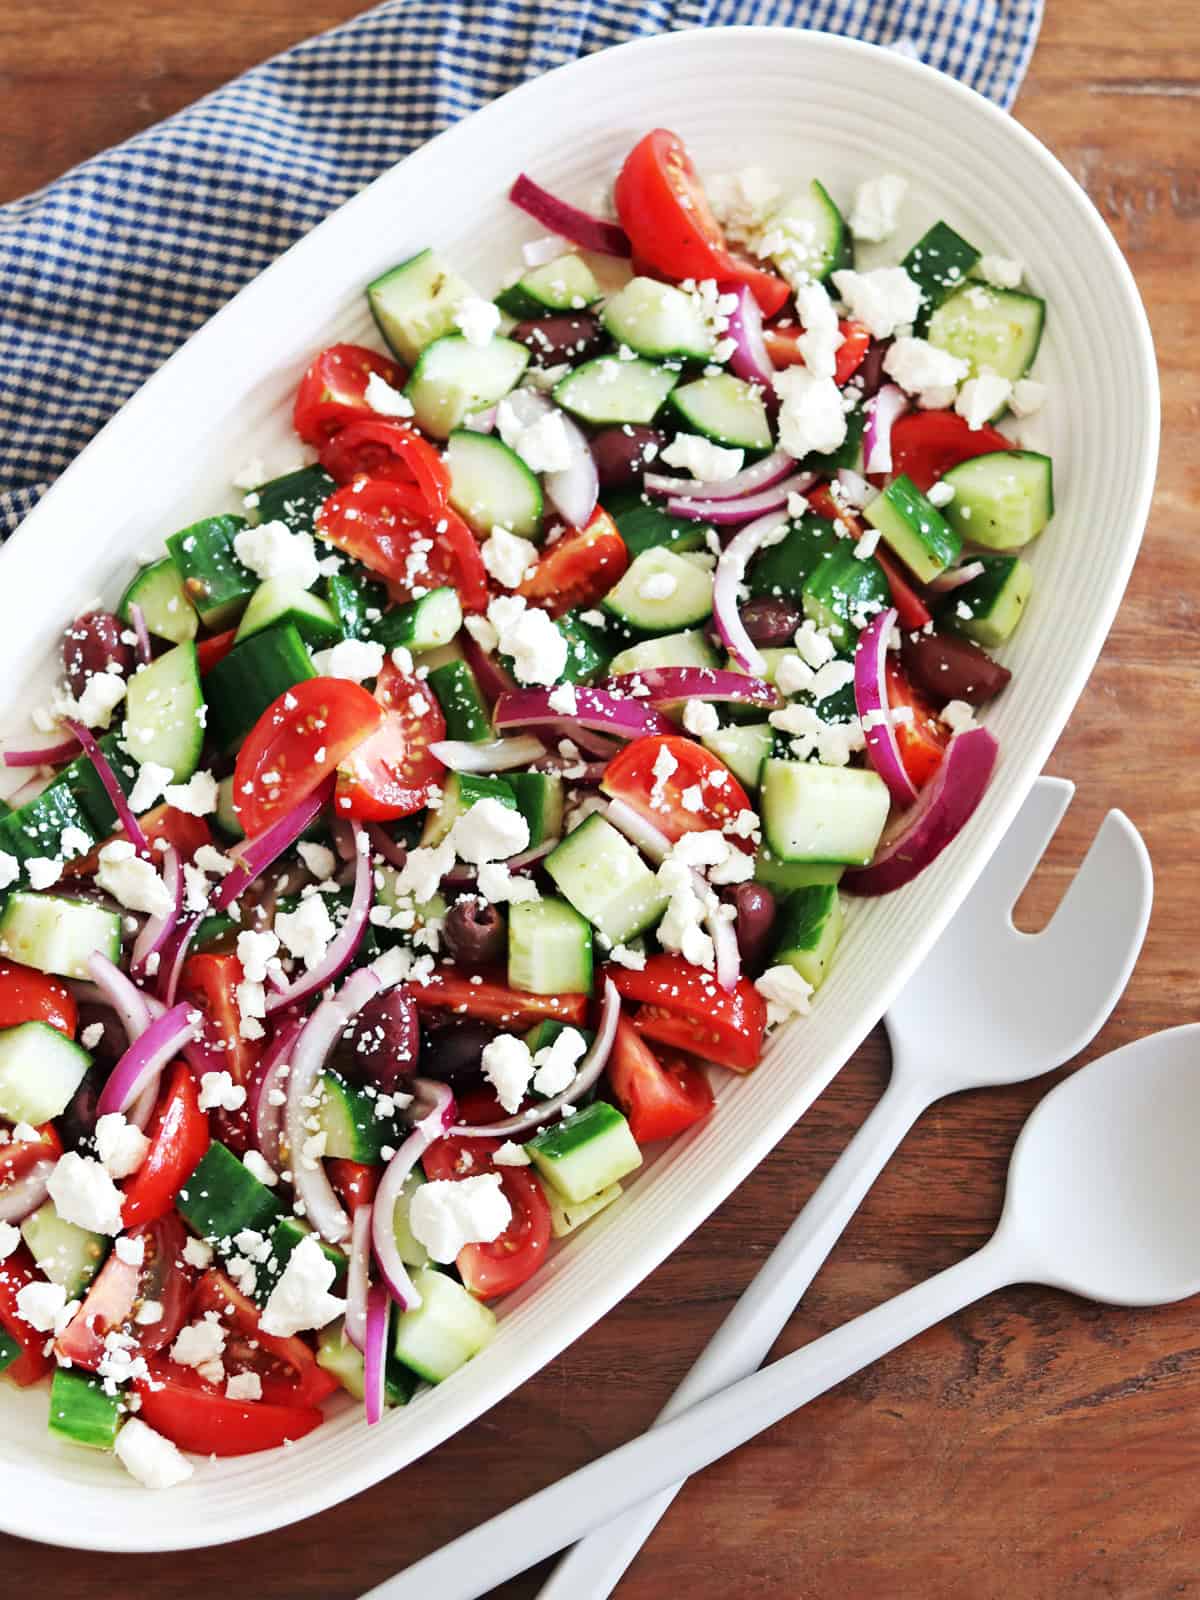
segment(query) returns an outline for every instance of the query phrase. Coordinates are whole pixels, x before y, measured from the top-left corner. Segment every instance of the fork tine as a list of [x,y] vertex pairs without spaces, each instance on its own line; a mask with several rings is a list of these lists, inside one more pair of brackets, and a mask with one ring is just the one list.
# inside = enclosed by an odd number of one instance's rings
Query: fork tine
[[1127,935],[1129,927],[1148,924],[1152,895],[1152,870],[1147,849],[1137,829],[1121,811],[1109,811],[1054,914],[1039,937],[1054,946],[1079,943],[1093,953],[1106,925]]
[[1016,816],[974,887],[968,902],[974,920],[980,911],[990,910],[1000,914],[1009,914],[1045,852],[1074,796],[1076,786],[1067,779],[1041,776],[1035,782]]

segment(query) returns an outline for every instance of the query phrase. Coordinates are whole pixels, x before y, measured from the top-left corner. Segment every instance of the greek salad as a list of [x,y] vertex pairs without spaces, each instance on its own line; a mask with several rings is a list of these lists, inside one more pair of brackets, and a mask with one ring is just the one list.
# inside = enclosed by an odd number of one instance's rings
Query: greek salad
[[328,1397],[349,1390],[372,1423],[459,1369],[494,1336],[493,1302],[537,1274],[553,1245],[615,1201],[651,1148],[709,1117],[719,1074],[755,1071],[772,1026],[807,1009],[836,959],[845,894],[876,897],[909,883],[951,842],[985,791],[998,747],[974,715],[1011,677],[987,651],[1004,646],[1030,600],[1032,572],[1020,553],[1053,513],[1051,462],[1012,432],[1044,397],[1031,376],[1046,311],[1016,261],[989,255],[940,221],[899,254],[907,185],[892,174],[868,179],[844,211],[818,180],[785,187],[755,168],[702,185],[679,138],[656,129],[628,154],[607,216],[580,212],[521,175],[510,198],[547,229],[491,299],[428,248],[368,284],[378,346],[335,345],[314,355],[294,396],[302,462],[240,473],[241,502],[171,534],[109,612],[95,605],[66,627],[59,689],[2,757],[17,786],[0,824],[0,1369],[21,1387],[48,1381],[51,1432],[116,1456],[141,1483],[164,1488],[189,1476],[192,1455],[235,1455],[279,1446],[319,1427]]

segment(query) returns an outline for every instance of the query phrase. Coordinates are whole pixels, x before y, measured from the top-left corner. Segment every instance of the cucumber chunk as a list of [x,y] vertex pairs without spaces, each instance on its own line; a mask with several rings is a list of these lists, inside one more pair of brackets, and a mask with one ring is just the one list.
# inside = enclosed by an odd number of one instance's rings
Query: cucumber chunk
[[401,1137],[395,1115],[377,1116],[377,1096],[350,1084],[338,1073],[326,1069],[317,1085],[318,1105],[312,1113],[320,1131],[326,1134],[325,1157],[349,1160],[365,1164],[378,1164],[383,1160],[382,1151],[385,1146],[397,1146]]
[[593,273],[583,258],[571,251],[553,260],[531,269],[515,283],[496,296],[496,304],[506,314],[520,320],[539,318],[548,314],[583,309],[599,300],[600,290]]
[[292,623],[311,649],[322,649],[338,642],[343,636],[342,626],[335,612],[328,602],[296,585],[292,580],[276,577],[260,583],[244,611],[235,636],[236,644],[277,623]]
[[48,1200],[20,1223],[20,1228],[25,1244],[44,1275],[52,1282],[61,1285],[67,1292],[68,1300],[78,1297],[97,1274],[106,1254],[109,1242],[107,1237],[60,1218],[53,1201]]
[[486,346],[474,346],[460,334],[444,334],[429,345],[421,354],[404,392],[414,407],[414,421],[426,433],[443,440],[460,427],[467,415],[497,401],[517,385],[529,362],[529,350],[514,341],[495,335]]
[[954,592],[949,606],[941,619],[942,623],[985,647],[998,647],[1010,637],[1022,615],[1032,589],[1033,573],[1029,565],[1016,556],[992,555],[981,557],[985,571],[971,583]]
[[762,812],[764,839],[779,861],[864,865],[871,861],[888,817],[889,803],[887,787],[874,771],[771,758],[765,763],[762,784]]
[[962,541],[958,533],[907,476],[901,475],[893,480],[884,491],[866,505],[863,514],[868,523],[877,528],[887,544],[921,582],[930,582],[956,561],[961,551]]
[[654,420],[678,380],[678,371],[643,360],[623,361],[614,356],[602,356],[582,364],[560,380],[553,392],[554,402],[584,422],[598,426],[618,424],[649,424]]
[[62,1115],[92,1062],[88,1052],[45,1022],[29,1021],[0,1031],[0,1115],[13,1123],[24,1122],[37,1126]]
[[[340,1319],[322,1329],[317,1337],[317,1364],[335,1376],[345,1389],[358,1400],[363,1400],[365,1379],[363,1354],[345,1338],[344,1320]],[[388,1405],[405,1405],[417,1387],[417,1379],[413,1373],[398,1363],[389,1347],[385,1368],[385,1398]]]
[[[578,611],[566,613],[555,619],[555,626],[567,641],[567,656],[561,676],[561,681],[579,684],[591,684],[606,670],[609,659],[609,649],[602,630],[584,622]],[[502,656],[502,660],[507,664],[510,659]]]
[[590,993],[593,985],[592,929],[587,920],[565,901],[554,897],[544,897],[540,900],[515,903],[510,907],[508,922],[508,983],[511,988],[537,994]]
[[127,687],[124,745],[140,764],[152,761],[170,769],[175,783],[186,781],[197,768],[204,739],[206,714],[195,645],[191,641],[179,644],[133,675]]
[[[103,838],[117,829],[117,813],[91,760],[85,755],[80,755],[60,773],[51,787],[68,789],[85,814],[87,823],[98,838]],[[121,748],[119,734],[114,731],[101,736],[97,742],[123,792],[128,796],[135,784],[139,770],[138,763]]]
[[764,239],[770,258],[790,283],[806,277],[822,283],[835,271],[854,266],[854,253],[852,235],[840,211],[822,184],[814,178],[806,187],[795,192],[772,211],[765,224]]
[[[94,952],[102,953],[115,963],[119,962],[121,943],[121,915],[93,902],[44,893],[13,891],[0,914],[0,951],[18,962],[48,974],[83,979],[89,979],[88,957]],[[46,1117],[25,1119],[39,1124]]]
[[719,654],[701,629],[691,629],[643,640],[619,652],[609,662],[608,669],[611,675],[625,675],[661,666],[713,668],[719,664]]
[[667,896],[637,850],[605,818],[592,814],[564,840],[545,860],[545,869],[567,901],[612,944],[622,944],[655,923],[666,909]]
[[[257,1304],[265,1305],[275,1285],[282,1276],[295,1249],[313,1231],[308,1224],[293,1216],[281,1216],[270,1235],[269,1252],[264,1262],[258,1265],[252,1295]],[[344,1251],[319,1238],[320,1250],[334,1266],[336,1275],[333,1286],[334,1292],[343,1293],[349,1263]]]
[[668,549],[659,548],[646,551],[634,559],[623,576],[602,601],[603,609],[639,630],[655,634],[674,633],[703,621],[712,614],[713,581],[711,571],[694,565]]
[[773,444],[769,419],[761,388],[727,373],[697,379],[672,391],[668,403],[678,420],[689,430],[724,446],[741,448],[753,451],[769,451]]
[[986,369],[1015,383],[1030,369],[1039,347],[1045,319],[1045,302],[1039,297],[1015,290],[998,289],[975,282],[953,293],[931,314],[926,331],[927,341],[968,362],[972,377]]
[[256,586],[257,580],[237,557],[234,542],[237,533],[247,526],[245,517],[227,514],[209,517],[170,536],[166,545],[182,578],[185,593],[207,628],[217,631],[229,627],[239,614]]
[[457,820],[479,801],[490,798],[513,810],[519,809],[512,786],[503,778],[474,774],[450,772],[444,782],[440,806],[428,810],[420,842],[423,848],[439,844],[450,832]]
[[50,1432],[83,1447],[109,1451],[113,1449],[118,1431],[125,1418],[125,1404],[119,1395],[106,1393],[100,1380],[75,1369],[56,1368],[51,1382],[48,1424]]
[[36,858],[59,858],[62,854],[62,835],[69,828],[77,830],[87,842],[85,851],[97,842],[88,818],[68,783],[65,773],[23,806],[0,819],[0,849],[16,858],[21,868],[22,882],[27,881],[27,861]]
[[614,340],[642,356],[661,359],[673,357],[704,361],[712,359],[714,340],[697,301],[682,290],[652,278],[634,277],[608,300],[601,315],[602,324]]
[[429,672],[427,682],[444,714],[447,739],[474,742],[490,741],[493,736],[490,712],[479,688],[474,672],[466,661],[457,658]]
[[283,623],[267,628],[234,647],[229,654],[208,671],[205,681],[209,714],[209,731],[217,745],[226,752],[236,749],[262,713],[288,688],[317,674],[307,647],[293,624]]
[[852,546],[843,542],[840,548],[811,571],[804,583],[801,598],[805,616],[827,631],[836,645],[845,646],[867,623],[871,616],[890,605],[890,589],[881,565],[872,557],[862,561],[854,556]]
[[325,579],[325,596],[338,622],[342,638],[363,640],[371,636],[371,629],[382,621],[388,602],[386,587],[357,574],[344,572],[331,575]]
[[764,845],[757,852],[754,879],[779,894],[785,894],[814,885],[837,884],[845,871],[843,865],[799,862],[782,862]]
[[642,1165],[643,1157],[624,1116],[608,1102],[596,1101],[573,1116],[545,1130],[526,1143],[525,1148],[540,1175],[562,1200],[578,1205],[603,1192]]
[[464,279],[446,266],[433,250],[425,249],[382,274],[366,287],[368,304],[381,334],[395,356],[407,365],[413,365],[425,347],[453,329],[455,316],[465,301],[475,293]]
[[223,1251],[230,1249],[233,1236],[246,1227],[266,1235],[271,1233],[284,1208],[274,1191],[252,1175],[240,1160],[221,1142],[214,1140],[177,1195],[176,1207],[181,1217],[201,1237]]
[[775,731],[769,724],[755,723],[741,726],[723,728],[702,737],[701,744],[722,761],[747,789],[758,790],[763,764],[774,748]]
[[922,309],[917,321],[918,332],[924,328],[932,312],[952,293],[963,286],[969,274],[980,258],[980,251],[943,221],[937,221],[912,247],[901,264],[910,279],[917,283],[922,293]]
[[749,567],[746,583],[751,598],[768,597],[801,600],[806,580],[826,558],[833,556],[845,547],[845,541],[837,532],[832,522],[814,515],[805,515],[799,521],[790,523],[782,541],[761,550]]
[[635,558],[648,549],[659,547],[669,548],[678,553],[705,549],[709,527],[705,524],[672,516],[659,505],[647,505],[639,498],[629,505],[611,513],[631,558]]
[[476,532],[486,536],[499,524],[516,534],[528,538],[540,534],[543,510],[542,491],[537,479],[522,459],[497,436],[459,429],[450,435],[443,458],[451,476],[450,502]]
[[530,829],[530,848],[561,835],[565,803],[563,778],[559,775],[533,772],[511,773],[507,780],[516,798],[518,806]]
[[367,637],[383,645],[389,651],[400,646],[419,653],[443,647],[452,641],[462,624],[462,609],[457,593],[452,587],[442,586],[421,597],[401,604],[385,612],[379,620],[369,625]]
[[270,480],[256,488],[257,503],[254,509],[257,523],[262,524],[280,520],[294,533],[316,534],[316,513],[338,486],[332,476],[321,467],[314,464],[293,471]]
[[497,1329],[495,1315],[446,1274],[424,1266],[413,1275],[413,1284],[422,1300],[418,1306],[395,1317],[392,1349],[397,1359],[419,1377],[434,1384],[444,1381],[487,1345]]
[[138,605],[150,634],[178,643],[194,638],[198,629],[197,612],[187,597],[182,576],[174,560],[169,556],[140,569],[128,586],[118,605],[118,614],[122,620],[132,624],[131,606]]
[[416,1192],[425,1181],[422,1171],[417,1166],[406,1177],[397,1196],[393,1219],[393,1230],[398,1253],[402,1262],[407,1266],[415,1268],[430,1265],[430,1258],[426,1249],[416,1238],[411,1229],[410,1218],[411,1203]]
[[613,1183],[580,1203],[564,1200],[548,1182],[542,1182],[542,1188],[550,1211],[552,1235],[559,1239],[570,1234],[618,1199],[623,1191],[620,1183]]
[[784,902],[775,926],[775,946],[771,964],[790,964],[815,990],[820,987],[827,973],[842,932],[843,916],[841,902],[836,887],[831,885],[816,885],[793,892]]
[[1008,550],[1022,547],[1042,532],[1054,511],[1052,458],[1038,452],[1014,451],[989,453],[961,463],[945,474],[943,480],[954,488],[954,496],[942,513],[964,540],[993,549]]

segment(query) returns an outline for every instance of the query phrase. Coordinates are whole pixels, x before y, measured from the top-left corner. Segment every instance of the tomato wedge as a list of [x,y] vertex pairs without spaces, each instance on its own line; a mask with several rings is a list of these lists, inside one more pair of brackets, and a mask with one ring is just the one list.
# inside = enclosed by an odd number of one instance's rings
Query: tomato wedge
[[404,603],[431,588],[449,584],[457,590],[464,611],[484,611],[489,601],[487,575],[478,543],[468,526],[448,506],[432,507],[415,484],[359,477],[327,498],[315,519],[319,535],[385,579],[394,600]]
[[74,1038],[77,1024],[77,1009],[74,997],[63,982],[34,969],[5,959],[0,959],[0,1028],[5,1028],[29,1021],[39,1021],[50,1025],[70,1038]]
[[47,1159],[57,1159],[63,1152],[62,1142],[53,1123],[47,1123],[36,1129],[38,1136],[35,1140],[19,1140],[12,1139],[0,1146],[0,1191],[24,1177],[40,1162]]
[[[626,803],[675,842],[686,832],[724,828],[734,817],[751,809],[744,788],[717,757],[683,736],[657,735],[634,740],[609,761],[600,786],[605,793]],[[700,805],[694,809],[685,803],[684,795],[699,789]],[[749,840],[732,835],[731,842],[750,852],[755,847]],[[664,766],[664,753],[668,757],[669,775],[663,779],[655,775],[655,768]]]
[[[865,358],[871,342],[871,334],[864,325],[849,319],[841,319],[838,324],[843,340],[836,353],[834,378],[837,386],[844,386],[858,369]],[[778,326],[763,328],[764,339],[768,354],[777,369],[805,363],[799,344],[804,331],[800,326]]]
[[347,423],[376,415],[366,398],[366,389],[372,374],[378,374],[394,388],[401,388],[406,380],[405,370],[392,360],[366,347],[350,344],[336,344],[319,353],[311,363],[300,383],[294,405],[293,424],[301,439],[311,445],[320,446]]
[[655,129],[640,140],[627,157],[615,184],[614,198],[620,222],[630,239],[635,259],[671,279],[717,279],[723,286],[744,284],[751,289],[765,316],[775,315],[787,301],[790,291],[782,278],[730,252],[686,148],[677,135],[665,129]]
[[886,668],[888,698],[891,709],[908,705],[914,712],[912,720],[893,724],[902,762],[911,781],[918,790],[924,787],[940,766],[948,740],[947,732],[939,721],[934,707],[913,686],[900,663],[890,653]]
[[614,965],[605,969],[623,998],[643,1003],[633,1019],[633,1027],[644,1036],[739,1072],[751,1071],[760,1060],[767,1015],[766,1003],[748,979],[740,979],[732,993],[721,989],[710,975],[678,956],[662,954],[650,957],[640,972]]
[[613,520],[603,508],[598,506],[587,524],[582,529],[568,529],[548,547],[517,592],[557,617],[574,608],[595,605],[621,577],[629,563],[628,552]]
[[437,968],[426,983],[409,982],[408,991],[420,1009],[448,1011],[506,1025],[532,1025],[544,1018],[580,1026],[586,1022],[589,1000],[587,994],[539,995],[509,988],[500,971],[470,977],[456,967],[447,965]]
[[22,1388],[37,1382],[51,1370],[53,1362],[45,1353],[47,1336],[32,1328],[17,1309],[17,1294],[29,1283],[40,1280],[41,1274],[35,1271],[32,1259],[21,1244],[7,1259],[0,1263],[0,1327],[19,1348],[21,1353],[4,1369],[4,1374]]
[[403,422],[372,419],[349,423],[330,439],[321,451],[320,462],[339,484],[347,484],[360,474],[375,479],[415,485],[431,510],[447,505],[450,486],[450,475],[439,453],[410,425]]
[[[238,1085],[250,1086],[264,1049],[262,1042],[245,1038],[241,1032],[241,1015],[236,996],[237,986],[244,980],[244,970],[235,950],[204,950],[187,957],[181,974],[180,993],[204,1014],[202,1041]],[[212,1125],[220,1139],[242,1154],[248,1148],[250,1126],[248,1104],[232,1114],[222,1109],[212,1113]],[[189,1155],[200,1142],[199,1124],[193,1124],[188,1135]],[[134,1184],[146,1169],[145,1164],[135,1176]],[[205,1124],[208,1128],[208,1114],[199,1113]]]
[[[195,1273],[180,1256],[187,1236],[182,1223],[173,1211],[152,1224],[130,1230],[130,1236],[143,1242],[143,1263],[139,1265],[124,1261],[113,1252],[88,1290],[82,1306],[54,1343],[57,1352],[85,1370],[96,1371],[105,1352],[105,1336],[120,1328],[133,1341],[130,1348],[149,1355],[171,1343],[186,1318]],[[163,1313],[154,1323],[138,1324],[133,1313],[143,1301],[157,1301]]]
[[345,1158],[328,1158],[325,1163],[327,1176],[346,1209],[352,1212],[360,1206],[372,1203],[383,1168],[356,1162]]
[[[212,844],[212,833],[205,819],[163,804],[144,814],[138,819],[144,835],[151,845],[160,838],[173,845],[183,860],[190,862],[201,845]],[[64,869],[64,877],[93,876],[99,864],[101,845],[87,855],[67,863]],[[124,831],[118,830],[109,839],[125,838]]]
[[221,1390],[198,1379],[190,1369],[181,1368],[161,1358],[149,1361],[150,1378],[134,1383],[142,1404],[138,1416],[149,1426],[174,1442],[180,1449],[202,1455],[237,1456],[271,1449],[306,1436],[323,1422],[323,1412],[314,1406],[286,1406],[260,1401],[237,1401],[228,1399]]
[[199,671],[202,677],[206,674],[230,653],[235,643],[237,629],[233,628],[197,642],[197,658]]
[[980,455],[1013,449],[1013,441],[989,425],[973,430],[964,418],[951,411],[913,411],[899,418],[892,427],[891,445],[894,476],[905,475],[924,492],[956,465]]
[[430,786],[438,787],[445,769],[429,746],[446,737],[446,720],[437,699],[425,683],[400,671],[388,657],[376,681],[375,698],[384,711],[381,726],[346,757],[338,768],[335,803],[339,816],[384,821],[409,816],[428,804]]
[[887,579],[892,602],[896,609],[900,624],[904,629],[915,630],[921,628],[931,621],[932,615],[924,599],[906,569],[892,553],[881,545],[876,545],[875,556]]
[[204,1273],[196,1287],[191,1307],[191,1318],[195,1321],[211,1311],[217,1314],[227,1335],[222,1360],[228,1375],[253,1371],[261,1380],[263,1401],[288,1406],[315,1406],[339,1387],[338,1379],[318,1365],[311,1349],[301,1338],[270,1335],[261,1329],[259,1309],[220,1271],[214,1268]]
[[246,835],[251,839],[308,797],[349,753],[375,732],[383,719],[383,708],[362,685],[346,679],[316,677],[297,684],[280,695],[255,723],[238,754],[234,776],[234,807]]
[[496,1241],[466,1245],[457,1255],[455,1265],[466,1287],[481,1300],[491,1300],[529,1280],[544,1260],[551,1236],[550,1208],[537,1178],[522,1168],[495,1167],[491,1159],[500,1142],[489,1138],[439,1140],[428,1149],[421,1161],[429,1179],[455,1179],[497,1171],[513,1214],[509,1225]]
[[[200,1109],[196,1082],[188,1066],[182,1062],[175,1064],[149,1127],[150,1148],[144,1161],[127,1182],[122,1203],[122,1219],[126,1229],[151,1222],[170,1211],[178,1191],[194,1170],[210,1144],[208,1115]],[[238,958],[196,955],[185,965],[184,987],[194,998],[197,992],[194,977],[189,990],[188,970],[197,964]]]
[[633,1137],[639,1145],[674,1136],[708,1115],[715,1104],[711,1086],[700,1069],[676,1056],[657,1057],[627,1018],[621,1016],[607,1070],[615,1098],[628,1119]]

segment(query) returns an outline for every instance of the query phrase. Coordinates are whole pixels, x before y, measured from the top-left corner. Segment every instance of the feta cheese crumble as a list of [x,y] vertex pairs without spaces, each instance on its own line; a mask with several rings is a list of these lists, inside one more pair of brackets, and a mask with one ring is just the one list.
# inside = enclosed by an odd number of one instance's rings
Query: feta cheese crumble
[[489,605],[487,616],[496,633],[498,649],[512,658],[514,673],[521,683],[549,686],[558,682],[566,666],[568,647],[565,635],[557,628],[547,612],[538,608],[529,607],[522,596],[497,596]]
[[494,303],[472,295],[464,300],[455,315],[454,324],[471,346],[480,347],[486,346],[499,329],[501,317],[499,309]]
[[135,1124],[128,1121],[121,1112],[113,1112],[99,1117],[94,1130],[98,1158],[111,1179],[118,1180],[128,1176],[139,1169],[148,1154],[151,1142]]
[[273,1288],[261,1315],[260,1324],[263,1331],[274,1336],[288,1337],[299,1332],[321,1328],[346,1311],[346,1301],[328,1292],[336,1276],[335,1264],[326,1257],[316,1235],[306,1235],[295,1247],[280,1278]]
[[368,379],[364,393],[364,397],[368,406],[379,415],[398,418],[408,418],[414,415],[414,408],[410,400],[393,386],[379,372],[372,372]]
[[834,285],[853,318],[867,327],[874,338],[883,339],[892,337],[899,328],[910,326],[916,320],[922,301],[921,289],[902,267],[881,267],[865,273],[849,269],[836,270],[832,275]]
[[775,380],[775,389],[781,400],[778,422],[779,445],[797,460],[813,452],[827,453],[837,449],[846,440],[847,424],[842,394],[833,379],[816,377],[804,367],[794,366],[778,374]]
[[502,588],[516,589],[537,560],[537,548],[532,542],[496,525],[488,539],[480,548],[485,569]]
[[114,1452],[131,1476],[144,1486],[153,1489],[166,1489],[186,1481],[193,1473],[193,1466],[172,1442],[135,1417],[126,1421],[116,1436]]
[[371,641],[347,639],[341,641],[330,649],[314,654],[313,662],[320,675],[357,682],[377,677],[381,670],[386,652],[384,645]]
[[500,1174],[493,1172],[456,1180],[437,1180],[423,1184],[415,1191],[410,1205],[409,1222],[414,1238],[427,1249],[432,1259],[440,1263],[451,1263],[468,1243],[489,1243],[498,1238],[513,1219],[511,1206],[501,1186]]
[[115,1235],[121,1232],[122,1194],[101,1162],[73,1151],[60,1157],[48,1181],[48,1191],[60,1218],[94,1232]]
[[724,482],[733,477],[741,470],[744,460],[744,450],[737,448],[724,448],[699,435],[680,433],[661,453],[661,461],[702,481]]
[[896,175],[882,175],[864,181],[857,188],[850,220],[851,231],[856,240],[876,243],[885,241],[894,234],[898,225],[899,213],[908,189],[907,180]]
[[768,1022],[773,1025],[795,1014],[806,1014],[810,1008],[809,1003],[813,987],[791,965],[777,965],[770,968],[755,981],[755,988],[768,1003]]
[[516,1114],[524,1098],[533,1074],[532,1056],[525,1041],[513,1034],[500,1034],[486,1045],[481,1054],[481,1069],[485,1078],[492,1086],[502,1107],[511,1115]]
[[277,520],[241,530],[234,537],[234,548],[238,559],[260,579],[281,578],[293,582],[303,589],[311,588],[317,581],[320,575],[313,537],[307,533],[293,533],[286,523]]
[[955,412],[966,420],[970,429],[975,430],[982,428],[989,420],[1011,397],[1012,386],[1009,380],[989,372],[982,372],[976,377],[968,379],[960,388],[955,404]]
[[896,339],[884,357],[884,371],[906,392],[916,397],[920,406],[925,409],[948,407],[954,401],[957,384],[969,374],[968,362],[917,337],[905,336]]

